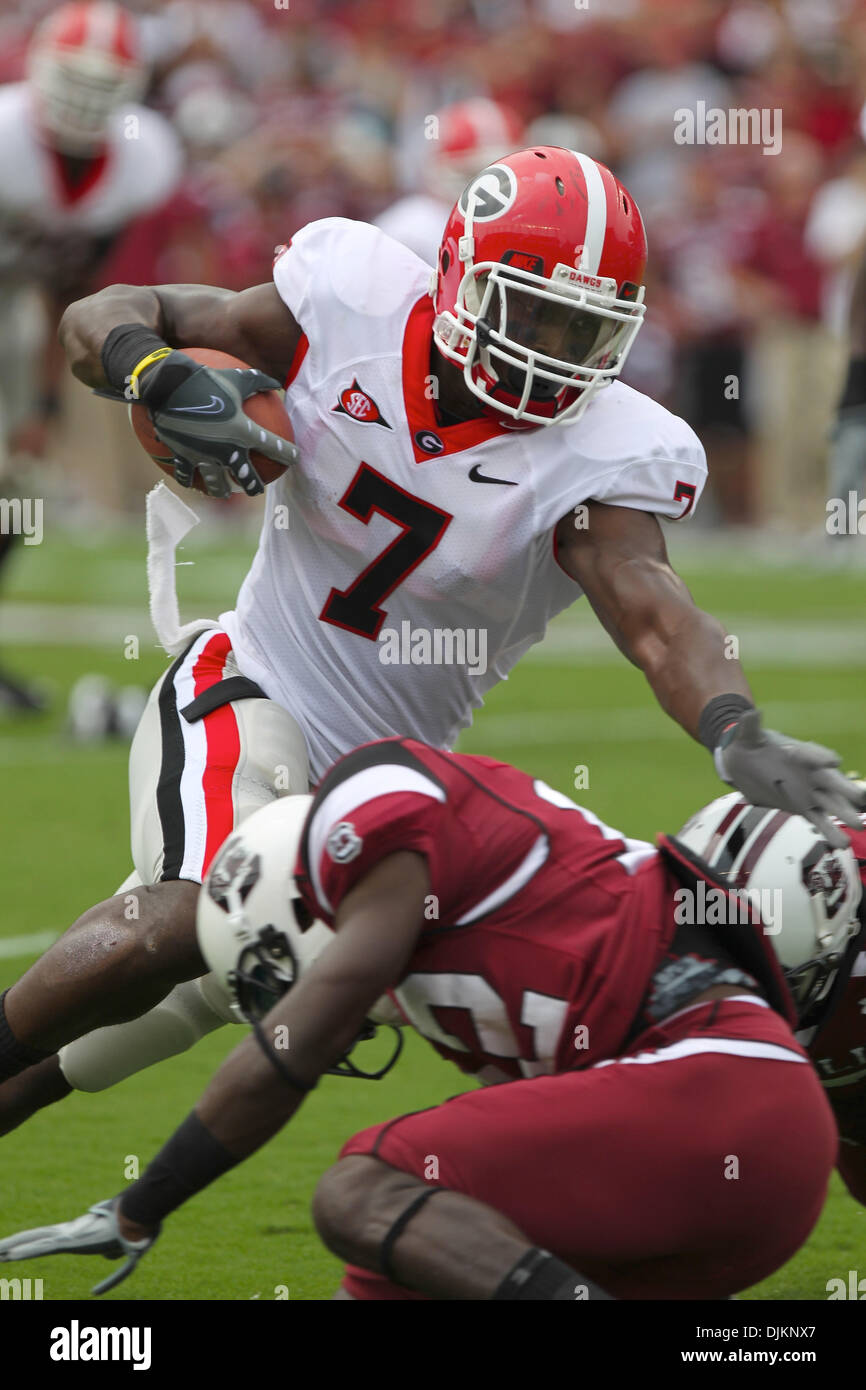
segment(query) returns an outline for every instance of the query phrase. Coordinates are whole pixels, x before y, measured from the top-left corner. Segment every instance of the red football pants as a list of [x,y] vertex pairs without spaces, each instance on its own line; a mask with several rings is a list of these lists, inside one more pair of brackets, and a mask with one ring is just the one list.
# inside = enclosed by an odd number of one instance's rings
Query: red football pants
[[[507,1215],[529,1238],[621,1299],[721,1299],[771,1274],[796,1252],[818,1220],[838,1151],[834,1117],[813,1069],[781,1016],[755,1002],[725,999],[688,1008],[641,1036],[625,1056],[584,1070],[508,1083],[455,1097],[445,1104],[366,1129],[347,1142],[342,1154],[368,1154],[421,1179],[438,1171],[435,1183],[475,1197]],[[342,1286],[358,1299],[412,1299],[420,1296],[351,1265]]]

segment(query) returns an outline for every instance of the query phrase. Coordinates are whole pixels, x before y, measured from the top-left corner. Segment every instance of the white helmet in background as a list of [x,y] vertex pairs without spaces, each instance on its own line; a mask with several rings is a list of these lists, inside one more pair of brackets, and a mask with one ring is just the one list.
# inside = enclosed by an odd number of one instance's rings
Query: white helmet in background
[[138,27],[132,15],[108,0],[72,0],[49,15],[35,31],[28,53],[28,79],[34,95],[37,120],[44,139],[63,153],[85,157],[96,154],[104,146],[113,112],[123,104],[137,99],[143,88],[147,74],[142,59]]
[[770,936],[802,1022],[817,1002],[826,999],[850,941],[860,930],[858,911],[863,887],[853,849],[834,849],[808,820],[777,810],[751,806],[736,792],[720,797],[693,815],[675,838],[703,860],[727,887],[745,894],[759,910],[765,894],[780,893]]
[[[300,897],[293,873],[312,799],[311,795],[294,795],[278,799],[249,816],[222,844],[204,879],[197,906],[197,930],[199,946],[209,968],[228,995],[233,1014],[255,1027],[330,944],[335,933],[321,921],[314,920]],[[395,1064],[403,1045],[397,1024],[401,1019],[387,995],[370,1011],[369,1022],[356,1041],[364,1041],[374,1036],[378,1025],[394,1027],[398,1039],[386,1064],[369,1072],[356,1065],[347,1053],[336,1065],[331,1073],[378,1079]]]

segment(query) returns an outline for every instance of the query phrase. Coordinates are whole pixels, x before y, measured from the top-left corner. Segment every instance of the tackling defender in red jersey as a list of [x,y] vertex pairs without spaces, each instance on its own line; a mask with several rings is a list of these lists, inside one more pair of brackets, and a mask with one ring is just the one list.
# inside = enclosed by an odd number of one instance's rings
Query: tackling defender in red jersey
[[[450,755],[409,740],[390,740],[360,748],[334,765],[307,808],[299,797],[261,810],[225,842],[204,884],[199,905],[200,944],[211,966],[226,980],[255,1031],[219,1070],[200,1103],[136,1184],[72,1224],[19,1234],[0,1242],[0,1260],[63,1251],[129,1256],[103,1290],[130,1272],[170,1211],[261,1146],[289,1119],[324,1072],[344,1058],[385,990],[420,1034],[465,1070],[491,1085],[355,1135],[318,1188],[313,1210],[321,1236],[350,1266],[341,1296],[365,1299],[723,1298],[767,1276],[795,1253],[819,1216],[838,1147],[832,1111],[793,1027],[820,1015],[860,931],[861,880],[853,851],[833,847],[802,819],[732,800],[712,835],[727,867],[718,874],[688,848],[696,823],[658,846],[628,839],[544,783],[488,758]],[[781,883],[785,908],[778,942],[755,912],[754,894]],[[712,926],[677,906],[709,888],[725,905],[724,925]]]

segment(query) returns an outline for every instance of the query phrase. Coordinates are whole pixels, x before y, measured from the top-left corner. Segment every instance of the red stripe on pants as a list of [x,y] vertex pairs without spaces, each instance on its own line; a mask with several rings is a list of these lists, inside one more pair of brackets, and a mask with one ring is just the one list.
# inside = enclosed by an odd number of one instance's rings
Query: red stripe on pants
[[[233,779],[240,757],[240,739],[236,717],[231,705],[227,704],[205,716],[202,721],[205,731],[207,746],[206,764],[202,780],[207,827],[205,850],[200,872],[204,876],[217,850],[234,827],[234,813],[232,792]],[[228,636],[220,631],[206,643],[193,668],[195,698],[224,678],[226,661],[231,649]]]

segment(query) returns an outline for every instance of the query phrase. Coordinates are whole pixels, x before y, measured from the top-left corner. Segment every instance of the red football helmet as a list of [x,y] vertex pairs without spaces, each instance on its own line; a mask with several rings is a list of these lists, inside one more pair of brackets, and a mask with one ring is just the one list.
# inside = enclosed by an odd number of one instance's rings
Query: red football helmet
[[607,167],[584,155],[564,148],[538,146],[504,157],[475,175],[463,191],[449,218],[440,248],[434,293],[434,340],[445,357],[463,366],[465,383],[491,413],[507,415],[521,426],[545,425],[577,418],[601,386],[619,375],[645,313],[643,280],[647,253],[644,226],[637,204]]
[[521,147],[525,139],[522,122],[516,113],[506,105],[487,98],[476,97],[449,105],[437,113],[436,138],[432,145],[432,158],[426,182],[431,193],[450,204],[456,199],[469,179],[478,171],[503,156]]
[[108,0],[74,0],[53,12],[36,30],[29,51],[28,78],[34,94],[37,119],[45,141],[65,153],[85,157],[98,151],[105,142],[111,114],[123,103],[134,99],[140,93],[145,77],[136,22],[130,14]]

